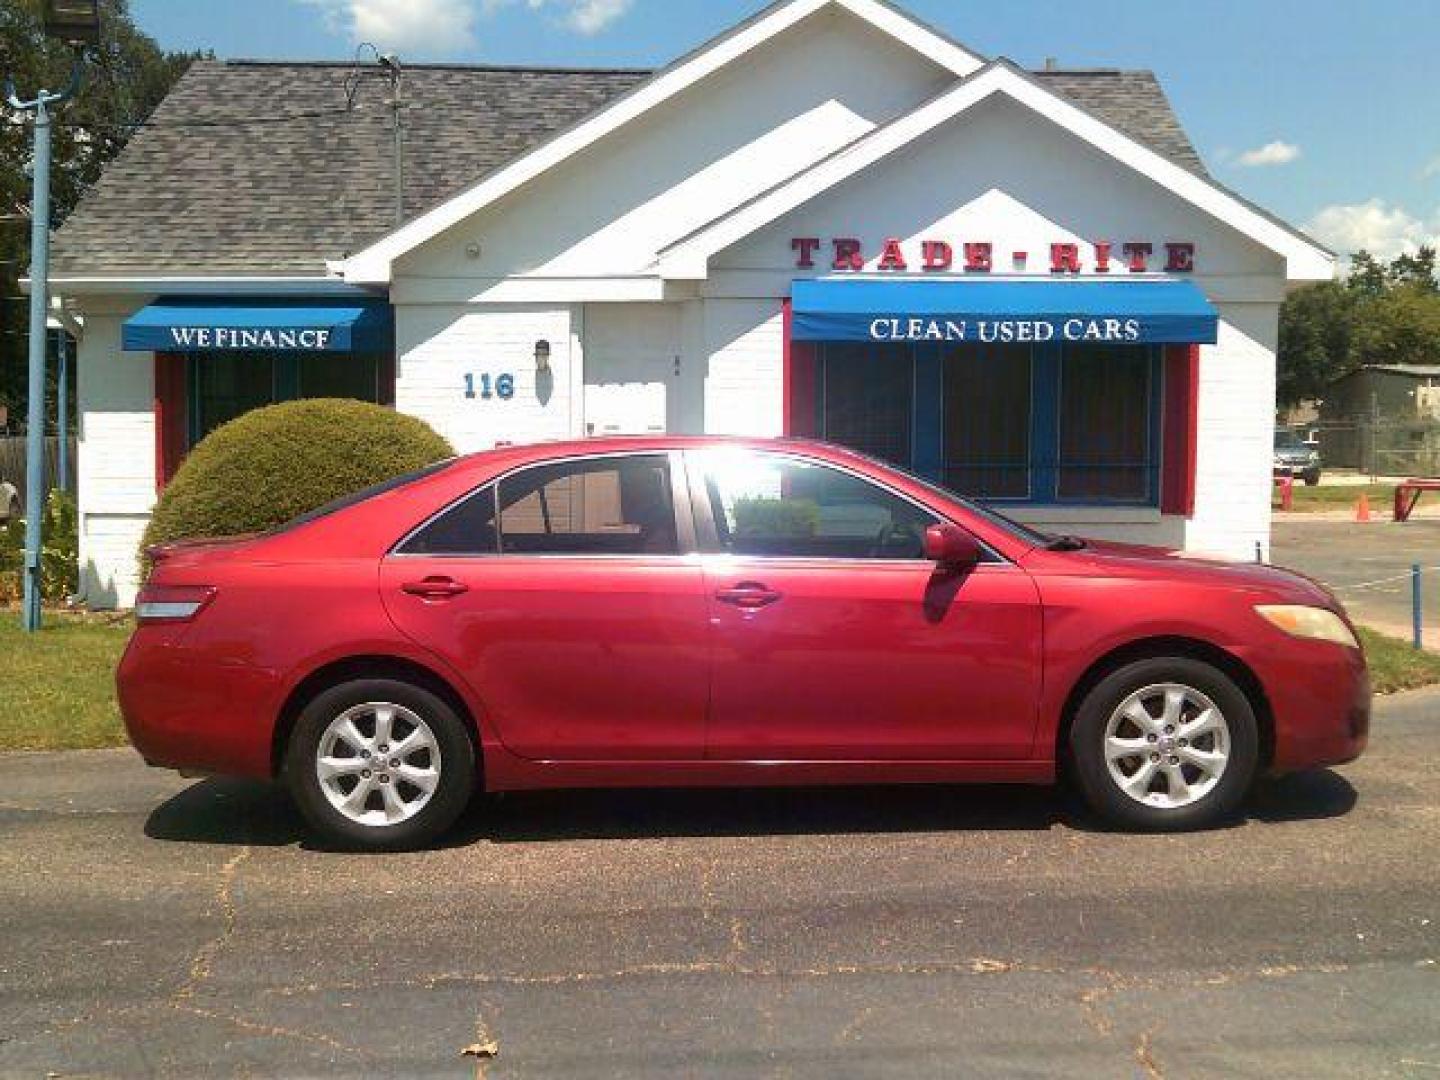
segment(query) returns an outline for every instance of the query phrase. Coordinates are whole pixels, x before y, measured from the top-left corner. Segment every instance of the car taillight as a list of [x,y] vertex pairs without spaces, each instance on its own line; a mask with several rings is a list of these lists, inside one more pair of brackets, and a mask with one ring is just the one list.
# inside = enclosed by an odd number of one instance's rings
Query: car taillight
[[136,602],[136,618],[141,623],[182,622],[192,620],[215,596],[217,590],[208,586],[183,586],[147,585],[140,592]]

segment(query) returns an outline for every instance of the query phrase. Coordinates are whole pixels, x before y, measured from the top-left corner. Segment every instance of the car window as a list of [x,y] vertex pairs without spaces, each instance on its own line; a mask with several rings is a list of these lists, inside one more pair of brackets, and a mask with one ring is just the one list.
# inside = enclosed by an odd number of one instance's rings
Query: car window
[[501,480],[498,488],[500,551],[508,554],[678,555],[679,551],[669,460],[665,455],[638,455],[570,461],[528,469]]
[[494,554],[498,552],[498,533],[495,526],[495,485],[488,485],[440,515],[408,539],[400,550],[402,554],[449,556],[461,555]]
[[720,548],[735,555],[809,558],[884,559],[922,559],[924,531],[940,519],[884,488],[836,468],[812,462],[761,453],[725,451],[699,455]]

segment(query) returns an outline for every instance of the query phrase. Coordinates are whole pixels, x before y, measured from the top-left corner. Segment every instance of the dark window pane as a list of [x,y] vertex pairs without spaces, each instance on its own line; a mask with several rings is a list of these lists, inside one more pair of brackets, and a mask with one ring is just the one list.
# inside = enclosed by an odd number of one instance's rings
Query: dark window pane
[[924,529],[938,521],[934,516],[876,485],[831,467],[769,455],[723,451],[704,456],[710,502],[722,549],[737,555],[783,557],[903,559],[922,559]]
[[911,426],[914,371],[910,346],[904,344],[825,344],[821,359],[823,438],[898,465],[909,465],[912,459],[912,433]]
[[351,398],[373,403],[378,402],[378,357],[370,355],[328,354],[313,354],[300,357],[299,382],[299,397],[304,398]]
[[192,424],[193,441],[198,441],[223,424],[247,412],[274,402],[274,358],[267,354],[218,352],[198,354],[192,362],[195,384],[192,400],[195,413]]
[[1143,502],[1151,496],[1151,405],[1152,351],[1132,346],[1080,346],[1066,348],[1061,364],[1059,427],[1058,495],[1062,500],[1132,502]]
[[945,484],[964,495],[985,498],[1026,498],[1030,495],[1031,354],[1028,346],[1004,345],[968,345],[947,350],[944,357]]
[[529,469],[501,482],[499,490],[502,551],[507,554],[553,554],[674,555],[679,548],[667,457],[657,455],[589,459]]
[[496,554],[498,547],[495,520],[495,490],[492,485],[472,495],[440,516],[408,540],[402,550],[404,554],[429,555],[481,555]]

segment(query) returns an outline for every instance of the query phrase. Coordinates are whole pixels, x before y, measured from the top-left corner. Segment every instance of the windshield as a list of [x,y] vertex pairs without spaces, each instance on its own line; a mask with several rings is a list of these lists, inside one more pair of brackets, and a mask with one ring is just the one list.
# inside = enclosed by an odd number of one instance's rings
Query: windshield
[[954,490],[897,465],[856,452],[858,456],[905,477],[920,486],[948,500],[962,505],[972,512],[1025,543],[1037,547],[1048,547],[1056,541],[1057,537],[1019,522],[984,503],[960,494]]
[[1308,449],[1296,434],[1290,432],[1276,432],[1274,446],[1276,450],[1303,450]]

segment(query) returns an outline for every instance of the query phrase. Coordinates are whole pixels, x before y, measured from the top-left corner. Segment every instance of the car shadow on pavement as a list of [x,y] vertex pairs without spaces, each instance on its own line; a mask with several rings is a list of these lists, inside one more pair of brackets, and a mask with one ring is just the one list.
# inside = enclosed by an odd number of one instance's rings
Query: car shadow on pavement
[[[1058,826],[1085,832],[1110,831],[1068,788],[966,785],[819,788],[586,790],[529,792],[480,797],[437,846],[580,840],[969,831],[1048,831]],[[145,825],[147,837],[174,842],[276,846],[298,845],[311,851],[341,850],[313,840],[282,786],[252,781],[213,778],[194,785],[154,809]],[[1350,812],[1358,793],[1344,777],[1327,769],[1259,781],[1236,825],[1250,820],[1277,823],[1337,817]]]

